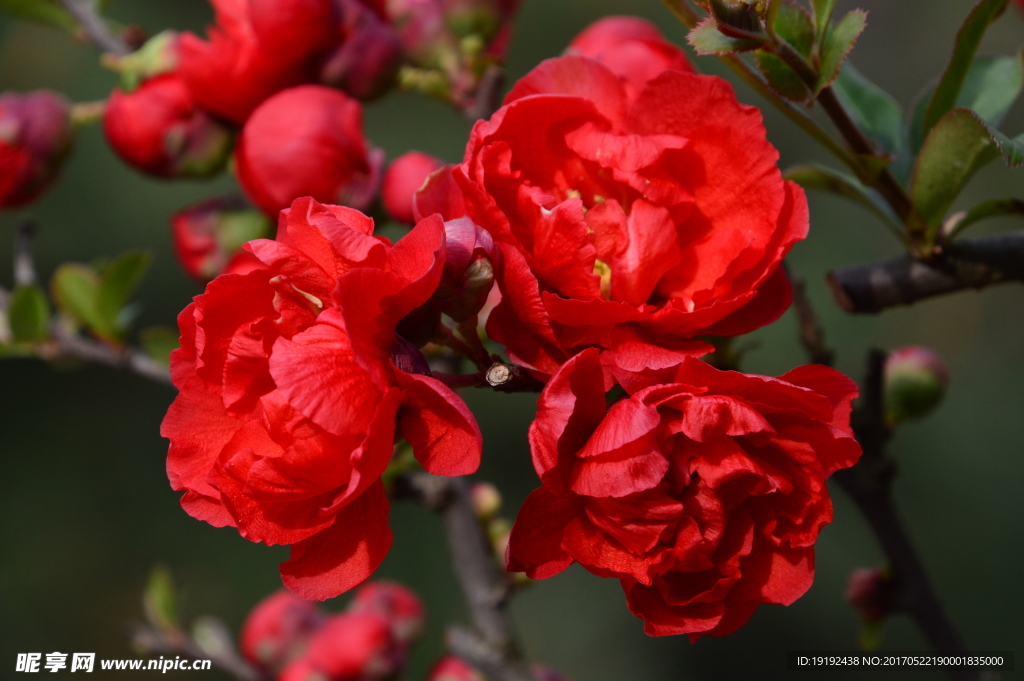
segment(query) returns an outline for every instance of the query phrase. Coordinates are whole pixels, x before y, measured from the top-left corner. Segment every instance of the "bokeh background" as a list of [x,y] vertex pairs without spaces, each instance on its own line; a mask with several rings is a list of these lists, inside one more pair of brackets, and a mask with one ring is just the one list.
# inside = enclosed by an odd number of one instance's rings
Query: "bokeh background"
[[[133,657],[126,626],[141,617],[140,595],[153,565],[168,565],[181,588],[183,618],[215,613],[237,631],[251,605],[280,586],[276,567],[288,550],[251,544],[229,529],[214,529],[182,513],[163,473],[166,442],[157,435],[160,421],[175,393],[133,375],[93,366],[56,369],[36,360],[2,360],[0,364],[0,678],[11,678],[16,652],[96,652],[99,658]],[[830,268],[896,254],[900,246],[868,213],[837,198],[811,195],[812,235],[792,252],[791,265],[810,281],[810,294],[839,353],[839,368],[859,380],[867,348],[925,342],[947,359],[953,380],[947,400],[931,418],[900,428],[890,448],[900,470],[894,494],[951,615],[976,650],[1024,650],[1024,358],[1024,289],[1017,285],[961,294],[874,316],[847,316],[831,302],[822,279]],[[517,596],[513,609],[528,655],[570,674],[575,681],[652,681],[816,678],[939,679],[936,671],[798,673],[785,671],[785,651],[854,649],[860,625],[842,597],[847,575],[854,567],[879,565],[883,558],[864,522],[843,494],[835,488],[835,520],[818,542],[817,580],[808,594],[791,607],[763,606],[742,630],[724,639],[649,638],[626,608],[618,584],[574,568]],[[43,223],[37,242],[37,265],[46,279],[57,265],[146,247],[156,258],[138,297],[144,306],[140,325],[173,325],[175,315],[200,289],[179,271],[170,249],[168,216],[175,208],[234,187],[230,176],[207,182],[164,183],[143,178],[115,159],[96,126],[83,130],[60,184],[29,211]],[[839,9],[869,9],[869,27],[852,55],[860,70],[893,93],[906,108],[945,64],[959,22],[974,3],[968,0],[840,0]],[[432,624],[412,660],[407,679],[418,680],[441,651],[444,624],[466,618],[437,519],[419,508],[399,503],[393,509],[394,547],[378,574],[407,583],[424,597]],[[57,89],[77,101],[102,99],[116,82],[98,63],[97,52],[58,31],[0,18],[0,90]],[[680,44],[686,33],[657,0],[525,0],[510,55],[510,79],[518,78],[543,58],[557,55],[579,30],[601,15],[631,13],[652,19]],[[486,444],[480,477],[500,484],[510,516],[536,483],[524,439],[536,396],[477,393],[466,395],[482,426]],[[451,161],[460,160],[470,125],[439,103],[397,93],[366,107],[366,134],[392,157],[415,147]],[[199,30],[213,18],[207,0],[113,0],[110,15],[154,33],[168,27]],[[804,362],[791,312],[775,324],[754,334],[744,370],[776,375]],[[810,159],[831,162],[797,128],[768,108],[765,113],[770,138],[781,150],[783,167]],[[1024,173],[994,165],[979,174],[960,201],[965,206],[987,197],[1024,196]],[[1010,55],[1024,40],[1024,16],[1012,10],[987,36],[982,52]],[[883,650],[926,650],[925,642],[910,621],[897,617],[884,629]],[[0,285],[11,286],[11,243],[17,212],[0,214]],[[1024,107],[1016,107],[1002,128],[1013,135],[1024,131]],[[724,73],[714,58],[697,62],[707,73]],[[761,106],[758,96],[740,84],[740,100]],[[1014,228],[1010,220],[986,224],[985,232]],[[340,610],[344,597],[326,605]]]

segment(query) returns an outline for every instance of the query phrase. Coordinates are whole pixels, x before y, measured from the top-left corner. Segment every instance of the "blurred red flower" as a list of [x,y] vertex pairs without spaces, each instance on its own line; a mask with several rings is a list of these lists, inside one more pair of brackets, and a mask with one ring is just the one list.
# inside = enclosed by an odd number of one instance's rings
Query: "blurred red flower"
[[36,199],[56,178],[71,148],[73,137],[69,104],[63,96],[49,90],[38,90],[23,94],[8,92],[0,94],[0,207],[15,207],[24,205]]
[[300,598],[285,590],[281,590],[264,599],[251,611],[242,628],[239,645],[242,653],[251,663],[274,674],[304,652],[312,635],[323,623],[324,615],[314,603]]

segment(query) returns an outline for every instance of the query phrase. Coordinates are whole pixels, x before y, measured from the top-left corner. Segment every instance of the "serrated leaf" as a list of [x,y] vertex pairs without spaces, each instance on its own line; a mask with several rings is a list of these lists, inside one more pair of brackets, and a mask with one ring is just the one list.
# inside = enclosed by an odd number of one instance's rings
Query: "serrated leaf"
[[152,259],[148,253],[140,251],[129,251],[119,256],[105,268],[100,276],[97,292],[96,305],[97,311],[111,330],[118,331],[123,327],[118,322],[118,318],[132,293],[140,282]]
[[956,104],[959,107],[972,108],[987,124],[998,127],[1024,87],[1024,61],[1020,52],[1017,56],[1003,57],[979,57],[972,65],[965,80]]
[[151,573],[143,598],[144,609],[149,622],[160,631],[168,631],[174,629],[178,626],[175,588],[171,574],[166,568],[156,566]]
[[995,199],[983,202],[973,207],[962,215],[946,238],[951,239],[976,223],[990,218],[1010,216],[1024,217],[1024,201],[1012,198],[1005,199]]
[[783,0],[779,5],[773,29],[777,35],[785,40],[806,58],[811,58],[815,41],[815,24],[810,14],[804,7],[793,0]]
[[878,192],[866,186],[853,176],[815,164],[809,164],[792,168],[785,172],[784,177],[798,184],[805,189],[827,192],[849,199],[860,204],[872,212],[890,228],[899,232],[900,221],[884,199]]
[[96,307],[96,296],[99,278],[95,270],[88,266],[75,263],[70,263],[61,266],[56,270],[51,280],[51,294],[58,308],[81,324],[91,329],[104,325]]
[[50,306],[45,294],[41,288],[34,286],[20,286],[12,292],[7,311],[9,327],[15,340],[22,342],[35,342],[44,340],[49,337]]
[[687,39],[699,55],[718,55],[753,50],[760,46],[764,42],[760,40],[730,38],[720,32],[714,19],[709,17],[704,20],[688,33]]
[[179,336],[177,332],[165,327],[147,327],[139,331],[139,342],[144,351],[152,358],[165,367],[169,367],[169,357],[171,352],[179,347]]
[[864,76],[848,61],[842,68],[838,77],[833,84],[833,89],[844,106],[862,131],[885,151],[899,158],[905,154],[903,138],[903,112],[897,101],[887,92]]
[[825,35],[821,49],[821,58],[817,88],[818,92],[827,87],[838,77],[841,67],[861,34],[866,28],[867,13],[862,10],[853,10],[846,15]]
[[812,0],[811,4],[818,36],[824,36],[828,29],[835,6],[835,0]]
[[990,127],[972,110],[964,108],[954,108],[938,122],[927,136],[915,165],[910,188],[916,213],[925,226],[928,243],[933,243],[936,234],[947,212],[963,188],[978,170],[1002,155],[1008,167],[1015,167],[1024,164],[1024,136],[1011,139]]
[[812,94],[810,89],[793,69],[788,66],[781,58],[762,50],[757,50],[754,56],[760,70],[771,88],[784,98],[797,102],[804,103],[811,99]]
[[77,26],[76,19],[54,0],[0,0],[0,11],[4,12],[19,19],[35,22],[70,30]]
[[957,104],[962,88],[973,63],[979,45],[989,25],[1001,16],[1007,7],[1008,0],[980,0],[966,18],[957,35],[953,54],[928,105],[923,122],[923,135],[927,134],[938,121]]

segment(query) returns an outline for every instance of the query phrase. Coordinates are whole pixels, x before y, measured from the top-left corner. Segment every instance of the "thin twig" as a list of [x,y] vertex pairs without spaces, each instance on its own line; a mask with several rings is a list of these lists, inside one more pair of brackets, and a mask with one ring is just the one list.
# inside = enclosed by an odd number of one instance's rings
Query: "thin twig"
[[210,660],[213,666],[229,674],[240,681],[269,681],[268,677],[253,667],[232,651],[223,651],[219,654],[215,654],[202,648],[192,637],[178,627],[168,631],[162,631],[155,627],[137,622],[131,628],[132,641],[136,647],[147,653],[180,654],[194,660]]
[[835,352],[826,342],[823,328],[807,296],[806,282],[803,278],[792,274],[787,263],[787,272],[790,276],[793,292],[793,304],[798,316],[801,343],[806,350],[812,363],[833,366],[835,359]]
[[13,268],[14,272],[14,283],[16,287],[31,286],[37,282],[32,249],[34,237],[39,224],[32,218],[26,218],[19,223],[15,239]]
[[50,361],[61,359],[79,359],[131,371],[145,378],[167,385],[173,385],[169,369],[140,350],[126,346],[115,346],[69,332],[65,324],[58,318],[51,326],[52,340],[40,344],[37,351],[40,357]]
[[128,55],[131,51],[126,43],[110,31],[104,19],[93,9],[92,5],[84,0],[59,0],[65,9],[74,16],[79,23],[84,34],[98,47],[108,52],[121,56]]

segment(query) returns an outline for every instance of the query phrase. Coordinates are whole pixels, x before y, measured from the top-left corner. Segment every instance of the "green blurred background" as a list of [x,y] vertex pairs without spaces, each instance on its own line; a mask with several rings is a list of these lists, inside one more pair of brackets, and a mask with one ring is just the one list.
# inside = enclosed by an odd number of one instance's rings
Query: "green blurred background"
[[[187,517],[163,474],[166,445],[157,428],[174,391],[100,366],[58,370],[34,360],[3,360],[0,374],[0,678],[11,678],[16,652],[96,652],[99,658],[133,657],[125,628],[141,616],[140,593],[154,564],[168,565],[180,586],[184,617],[218,614],[236,631],[251,605],[280,586],[276,566],[288,550],[251,544],[229,529],[216,529]],[[890,449],[901,470],[894,490],[908,525],[952,616],[978,650],[1024,650],[1024,494],[1024,288],[1011,286],[957,295],[877,316],[847,316],[830,301],[822,279],[830,268],[896,254],[899,246],[869,214],[838,199],[811,195],[812,235],[792,252],[792,266],[810,281],[810,294],[839,353],[839,368],[859,379],[867,347],[926,343],[944,354],[953,377],[948,399],[929,419],[901,428]],[[528,654],[582,681],[829,678],[942,679],[935,671],[800,673],[785,671],[785,651],[854,649],[860,625],[842,595],[851,568],[880,564],[882,557],[863,520],[837,488],[835,520],[818,542],[818,575],[812,590],[792,607],[763,606],[740,632],[722,639],[648,638],[627,610],[618,584],[574,568],[517,596],[513,609]],[[141,246],[155,253],[154,265],[137,298],[144,304],[140,325],[173,324],[174,316],[200,289],[179,271],[171,253],[167,215],[185,204],[232,188],[229,176],[207,183],[164,183],[143,178],[113,158],[97,126],[84,130],[60,183],[30,211],[43,225],[37,241],[37,264],[44,278],[62,261],[84,261]],[[839,9],[868,8],[870,25],[853,54],[858,67],[908,107],[921,87],[943,68],[958,24],[973,0],[840,0]],[[431,627],[411,660],[409,679],[418,680],[441,651],[444,623],[465,618],[437,519],[417,508],[402,503],[393,508],[394,547],[378,574],[416,588],[429,608]],[[98,66],[96,51],[58,31],[0,19],[0,91],[51,87],[80,102],[104,98],[116,79]],[[510,56],[510,76],[516,79],[543,58],[557,55],[578,30],[605,14],[634,13],[654,20],[678,43],[685,33],[657,0],[525,0]],[[511,514],[536,484],[524,439],[536,397],[476,393],[466,395],[484,430],[486,455],[479,476],[499,483]],[[366,134],[392,157],[414,148],[459,161],[470,125],[441,105],[412,95],[394,95],[366,107]],[[205,0],[113,0],[111,16],[154,33],[167,27],[200,30],[213,15]],[[744,370],[776,375],[804,362],[791,312],[776,324],[753,335],[759,345],[745,360]],[[798,129],[769,109],[765,112],[770,139],[782,150],[782,167],[810,159],[829,161]],[[1024,174],[993,165],[978,176],[960,201],[964,207],[985,197],[1024,196]],[[1010,54],[1024,41],[1024,18],[1012,10],[987,36],[982,52]],[[908,620],[898,617],[885,627],[883,650],[926,650],[922,637]],[[16,213],[0,213],[0,263],[9,263]],[[1018,105],[1002,128],[1013,135],[1024,131],[1024,111]],[[740,85],[739,99],[760,106],[757,95]],[[710,57],[697,63],[706,72],[724,73]],[[0,266],[0,285],[11,286],[10,269]],[[1013,228],[996,220],[985,231]],[[340,610],[344,598],[326,605]]]

